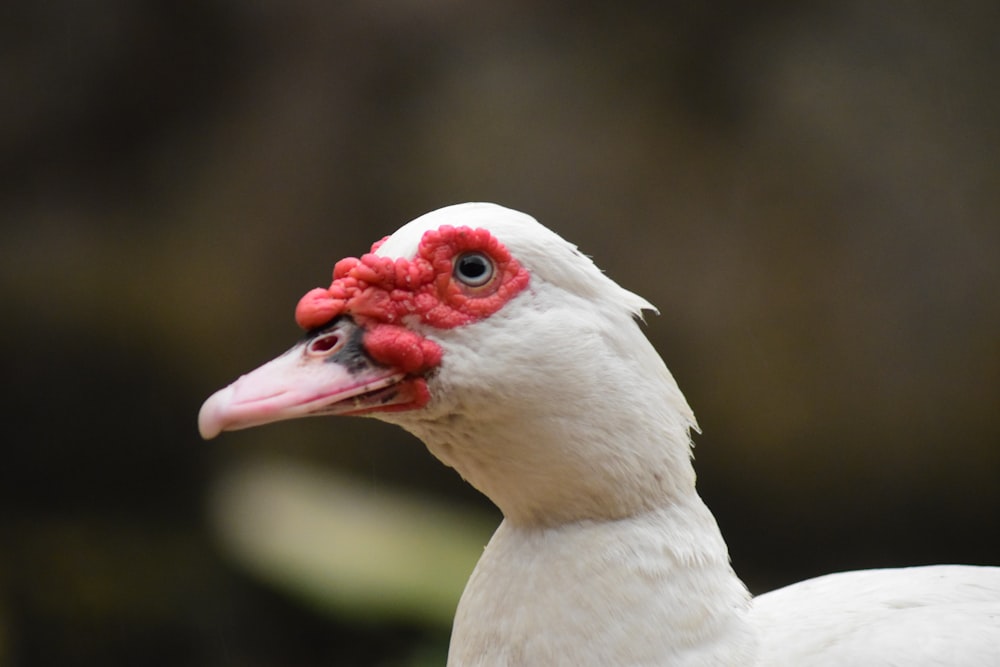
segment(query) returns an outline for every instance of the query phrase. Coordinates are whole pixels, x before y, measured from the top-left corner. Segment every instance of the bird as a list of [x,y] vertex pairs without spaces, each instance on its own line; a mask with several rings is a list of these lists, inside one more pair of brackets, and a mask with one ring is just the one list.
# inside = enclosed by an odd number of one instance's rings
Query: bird
[[1000,665],[1000,566],[942,565],[834,573],[753,597],[735,571],[716,520],[696,490],[691,450],[696,418],[674,378],[642,330],[643,312],[656,310],[648,301],[618,285],[573,245],[525,213],[487,202],[450,205],[418,217],[373,245],[370,253],[337,261],[330,286],[311,290],[297,303],[296,321],[307,333],[294,347],[207,398],[199,414],[199,433],[208,440],[222,432],[293,418],[330,415],[369,416],[400,426],[420,438],[432,454],[488,497],[504,515],[465,586],[456,610],[448,654],[448,667],[536,665],[608,666],[864,666]]

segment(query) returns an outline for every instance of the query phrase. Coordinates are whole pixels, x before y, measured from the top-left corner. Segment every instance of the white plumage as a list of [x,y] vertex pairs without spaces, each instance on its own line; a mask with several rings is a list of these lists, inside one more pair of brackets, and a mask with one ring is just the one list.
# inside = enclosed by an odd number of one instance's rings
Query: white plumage
[[[650,304],[611,281],[569,243],[524,214],[490,204],[465,204],[434,211],[405,225],[376,250],[378,256],[414,260],[428,232],[446,225],[487,229],[530,275],[530,282],[489,315],[456,326],[438,327],[412,313],[392,322],[441,348],[440,364],[420,372],[431,398],[424,406],[381,412],[377,403],[395,400],[383,363],[347,373],[307,341],[208,399],[199,418],[203,434],[297,416],[364,408],[418,435],[432,452],[495,502],[505,516],[471,577],[457,609],[448,665],[641,665],[654,666],[1000,665],[1000,568],[949,566],[853,572],[820,577],[752,599],[730,566],[727,549],[713,517],[696,492],[688,430],[696,426],[693,414],[668,370],[634,321]],[[331,325],[337,344],[374,326],[349,303],[338,312],[353,319]],[[329,387],[303,398],[284,398],[299,381],[322,386],[324,373],[330,373]]]

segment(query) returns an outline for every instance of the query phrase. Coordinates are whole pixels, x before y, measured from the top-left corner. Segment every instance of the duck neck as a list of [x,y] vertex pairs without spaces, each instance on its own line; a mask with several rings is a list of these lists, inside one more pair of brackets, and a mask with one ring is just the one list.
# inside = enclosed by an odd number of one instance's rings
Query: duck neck
[[[437,458],[455,469],[500,508],[509,523],[519,526],[553,527],[576,522],[613,520],[650,512],[656,508],[696,501],[695,475],[690,458],[689,423],[667,404],[649,400],[649,405],[634,401],[624,405],[581,399],[563,401],[555,405],[542,405],[526,400],[492,416],[487,410],[468,410],[445,420],[431,420],[409,427]],[[594,405],[592,412],[581,418],[577,405]]]
[[714,518],[699,497],[693,493],[641,514],[611,520],[586,520],[546,527],[505,520],[497,530],[468,583],[457,610],[448,665],[572,664],[577,665],[685,665],[750,664],[756,642],[745,617],[749,603],[748,593],[729,565],[727,550]]

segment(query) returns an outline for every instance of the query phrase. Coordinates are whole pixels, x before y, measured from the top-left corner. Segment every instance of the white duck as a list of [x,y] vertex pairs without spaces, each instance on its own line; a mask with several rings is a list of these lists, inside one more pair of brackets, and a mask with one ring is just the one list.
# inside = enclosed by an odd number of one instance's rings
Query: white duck
[[366,414],[403,426],[424,441],[432,453],[488,496],[505,515],[467,584],[456,612],[448,665],[687,665],[1000,665],[1000,567],[942,566],[834,574],[804,582],[752,599],[730,566],[727,549],[714,518],[696,492],[689,437],[695,418],[674,379],[635,321],[650,304],[612,282],[573,246],[525,214],[487,203],[446,207],[416,219],[374,246],[371,254],[337,263],[331,288],[313,290],[301,300],[295,316],[309,333],[300,344],[207,399],[198,418],[202,435],[307,415]]

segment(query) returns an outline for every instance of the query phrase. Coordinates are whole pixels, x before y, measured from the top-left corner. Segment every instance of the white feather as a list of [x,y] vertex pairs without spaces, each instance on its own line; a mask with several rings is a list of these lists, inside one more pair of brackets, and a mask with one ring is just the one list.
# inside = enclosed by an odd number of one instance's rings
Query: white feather
[[468,583],[457,612],[448,665],[790,665],[1000,665],[1000,569],[950,566],[838,574],[811,580],[751,600],[729,564],[727,550],[713,517],[695,491],[689,436],[695,417],[664,364],[634,320],[650,303],[615,284],[578,250],[527,215],[489,204],[465,204],[434,211],[402,227],[377,251],[384,256],[412,257],[425,230],[446,224],[488,228],[531,273],[530,287],[486,320],[448,330],[419,328],[445,350],[440,370],[429,382],[433,400],[426,410],[385,415],[419,436],[434,454],[490,497],[506,515]]

